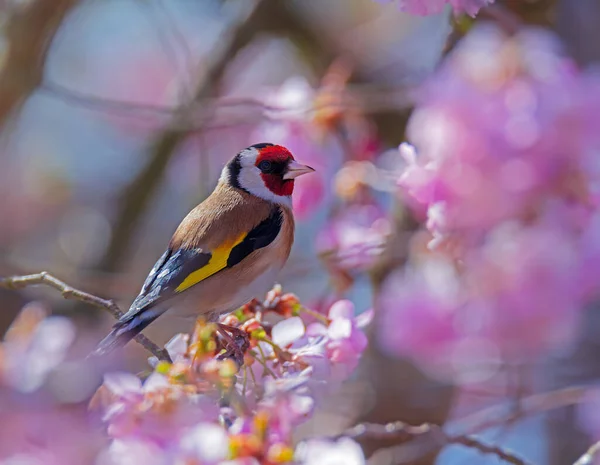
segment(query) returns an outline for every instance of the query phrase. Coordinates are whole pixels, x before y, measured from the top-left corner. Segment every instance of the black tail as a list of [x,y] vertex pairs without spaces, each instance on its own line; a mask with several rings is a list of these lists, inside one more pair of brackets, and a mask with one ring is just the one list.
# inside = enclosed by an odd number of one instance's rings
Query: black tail
[[89,356],[102,356],[110,353],[124,346],[163,313],[162,311],[158,312],[153,309],[144,311],[137,315],[121,320],[114,325],[110,333],[100,342],[96,348]]

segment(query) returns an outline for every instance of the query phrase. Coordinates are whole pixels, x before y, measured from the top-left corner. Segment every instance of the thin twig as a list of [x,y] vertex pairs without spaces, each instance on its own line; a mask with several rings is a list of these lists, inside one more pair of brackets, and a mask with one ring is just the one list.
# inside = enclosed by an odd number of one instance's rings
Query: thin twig
[[503,405],[497,405],[486,408],[463,418],[452,422],[447,425],[446,429],[453,430],[463,433],[473,434],[513,421],[537,414],[580,403],[592,392],[599,391],[597,387],[586,385],[580,385],[547,392],[534,394],[521,399],[519,409],[515,411],[513,402]]
[[410,425],[399,421],[383,425],[367,423],[363,423],[355,426],[344,432],[343,436],[350,437],[355,439],[367,436],[378,439],[388,438],[393,436],[398,437],[403,442],[426,436],[434,441],[437,447],[441,447],[449,445],[462,445],[478,451],[485,454],[493,455],[501,459],[510,464],[517,465],[525,465],[529,464],[525,460],[502,448],[484,443],[472,436],[466,435],[452,435],[445,432],[441,426],[433,424],[424,424],[417,426]]
[[591,465],[594,459],[600,452],[600,440],[591,446],[573,465]]
[[277,378],[277,377],[274,372],[270,369],[266,363],[264,356],[264,353],[260,345],[258,345],[259,351],[260,351],[263,358],[262,360],[254,350],[250,350],[249,353],[253,356],[254,360],[258,362],[263,368],[267,374],[268,374],[275,379]]
[[486,19],[494,21],[498,25],[508,34],[513,35],[520,31],[524,26],[523,20],[516,14],[504,5],[500,4],[494,4],[482,9],[480,13],[480,17]]
[[[184,82],[183,96],[187,99],[191,91],[189,79],[195,75],[193,60],[193,55],[185,35],[178,26],[177,22],[163,1],[153,2],[148,2],[144,0],[137,3],[147,11],[149,18],[156,26],[156,32],[165,53],[175,67],[180,68],[181,76],[189,82]],[[183,55],[183,63],[180,63],[177,51]],[[167,26],[164,28],[160,27],[163,25]]]
[[[525,417],[580,403],[599,388],[587,385],[581,385],[532,395],[521,399],[518,411],[511,409],[509,405],[497,405],[486,408],[466,417],[450,422],[444,427],[428,423],[418,426],[408,425],[402,422],[396,422],[383,425],[370,423],[359,423],[342,434],[356,439],[366,437],[380,440],[393,437],[398,439],[399,445],[388,449],[392,451],[397,463],[410,463],[444,446],[451,444],[459,444],[476,449],[482,452],[495,455],[509,463],[522,465],[528,462],[496,446],[491,446],[481,442],[472,436],[485,430],[519,420]],[[593,445],[575,465],[583,465],[590,462],[581,461],[600,453],[600,442]]]
[[[374,89],[355,85],[347,89],[338,102],[327,102],[308,104],[302,109],[293,109],[269,104],[259,99],[247,97],[224,97],[196,100],[191,103],[187,118],[170,126],[179,130],[194,132],[213,129],[213,124],[203,121],[208,109],[213,113],[220,109],[255,109],[252,113],[243,116],[236,124],[256,123],[258,118],[275,120],[291,111],[296,115],[302,115],[308,119],[318,112],[334,108],[340,111],[358,109],[364,114],[390,110],[403,110],[412,105],[411,89],[404,86],[397,89]],[[46,79],[38,89],[61,101],[94,111],[125,117],[132,117],[163,122],[177,115],[178,107],[147,103],[119,100],[78,91]],[[356,100],[363,100],[359,104]],[[228,121],[232,117],[228,114]]]
[[51,2],[41,1],[31,2],[19,8],[14,8],[3,35],[8,44],[6,57],[3,57],[3,63],[0,75],[0,122],[5,123],[8,117],[12,115],[38,85],[42,80],[47,53],[53,40],[64,19],[80,1],[78,0],[56,0]]
[[484,454],[493,455],[510,464],[517,465],[526,465],[529,463],[523,459],[504,449],[497,446],[488,445],[471,436],[462,435],[460,436],[447,436],[447,444],[458,444],[473,449],[475,449]]
[[[115,302],[111,300],[104,299],[80,290],[76,289],[46,272],[42,272],[35,274],[0,278],[0,287],[15,290],[37,285],[45,285],[57,290],[61,293],[62,297],[68,300],[73,300],[86,303],[105,310],[109,312],[114,318],[119,319],[123,314]],[[169,360],[168,354],[162,349],[142,334],[137,334],[134,339],[147,350],[157,357],[161,360]]]

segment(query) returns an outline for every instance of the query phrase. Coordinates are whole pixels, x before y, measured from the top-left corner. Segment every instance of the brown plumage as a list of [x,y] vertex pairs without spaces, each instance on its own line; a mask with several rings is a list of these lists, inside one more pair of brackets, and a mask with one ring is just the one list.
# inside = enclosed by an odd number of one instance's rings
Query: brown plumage
[[[226,184],[220,184],[207,200],[195,208],[180,224],[171,241],[171,248],[213,250],[225,243],[232,242],[243,233],[252,230],[262,222],[267,219],[274,209],[279,209],[282,217],[281,230],[275,239],[268,245],[252,252],[237,266],[226,268],[194,285],[188,292],[181,295],[182,304],[177,310],[177,316],[193,316],[199,313],[196,305],[198,298],[202,298],[202,307],[207,309],[205,313],[221,313],[233,310],[256,296],[260,296],[273,285],[276,274],[288,259],[294,239],[294,221],[291,209],[286,206],[275,206],[270,202],[230,187]],[[260,276],[265,276],[265,283],[259,283],[253,288],[248,286]],[[232,300],[232,293],[236,290],[242,290],[243,296]],[[274,272],[268,275],[270,268]]]
[[170,246],[174,248],[215,248],[227,240],[237,237],[241,231],[250,231],[270,214],[272,207],[272,203],[241,190],[231,187],[228,183],[221,181],[210,196],[203,202],[197,206],[184,218],[175,232],[170,242]]
[[310,172],[312,168],[297,163],[289,151],[283,147],[271,144],[257,144],[238,153],[224,168],[217,187],[210,196],[187,215],[176,230],[165,253],[157,261],[129,310],[119,321],[108,336],[100,343],[95,353],[103,354],[123,345],[165,312],[169,314],[187,317],[203,315],[212,320],[222,313],[234,310],[256,296],[262,295],[273,285],[277,273],[288,259],[294,238],[294,221],[291,205],[291,197],[295,177]]

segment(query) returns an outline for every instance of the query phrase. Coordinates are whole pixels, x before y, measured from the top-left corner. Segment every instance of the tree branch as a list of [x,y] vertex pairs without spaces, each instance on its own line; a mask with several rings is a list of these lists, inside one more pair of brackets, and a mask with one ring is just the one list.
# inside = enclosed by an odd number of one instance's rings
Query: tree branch
[[347,430],[342,436],[350,437],[356,439],[364,437],[379,439],[394,437],[401,442],[404,442],[427,436],[436,443],[436,447],[441,448],[448,445],[462,445],[469,448],[475,449],[484,454],[493,455],[512,465],[527,465],[528,463],[523,459],[504,449],[497,446],[488,445],[473,437],[468,435],[453,435],[446,433],[441,426],[433,424],[424,424],[417,426],[410,425],[403,422],[398,421],[383,425],[368,423],[363,423]]
[[[65,299],[83,302],[108,311],[114,318],[119,319],[123,314],[115,302],[111,300],[107,300],[74,288],[46,272],[42,272],[37,274],[0,278],[0,287],[17,290],[30,286],[39,285],[45,285],[54,289],[58,290]],[[161,360],[170,360],[167,352],[155,344],[142,334],[138,334],[134,339],[147,350]]]
[[[57,83],[47,80],[38,88],[50,96],[66,103],[95,111],[121,116],[155,120],[171,118],[177,115],[178,108],[174,107],[117,100],[76,91]],[[315,102],[302,111],[307,117],[316,112],[329,109],[344,110],[358,109],[364,114],[395,110],[405,110],[413,104],[412,88],[405,86],[394,88],[375,88],[367,86],[354,85],[348,87],[346,93],[340,96],[340,101],[332,102]],[[195,101],[189,110],[187,121],[180,121],[179,130],[193,132],[220,129],[224,123],[202,122],[202,113],[206,114],[208,108],[212,114],[222,108],[255,109],[256,111],[234,122],[234,124],[256,124],[257,118],[277,119],[278,115],[290,112],[288,108],[268,104],[258,99],[243,97],[222,97]],[[171,124],[171,130],[176,127]]]
[[41,82],[46,56],[50,45],[55,34],[65,17],[78,2],[78,0],[54,0],[52,1],[36,1],[13,13],[10,18],[6,32],[6,37],[9,44],[8,55],[0,73],[0,122],[4,122],[13,112]]
[[600,440],[591,446],[573,465],[591,465],[594,459],[600,452]]
[[456,429],[464,433],[474,434],[506,423],[511,422],[533,415],[580,403],[584,400],[593,392],[598,392],[598,388],[585,385],[580,385],[552,391],[534,394],[519,400],[519,408],[515,409],[513,402],[509,405],[497,405],[486,408],[464,418],[454,421],[447,425],[447,429]]
[[[446,445],[457,444],[476,449],[483,453],[495,455],[509,463],[522,465],[527,463],[522,459],[507,451],[496,446],[490,446],[474,438],[473,435],[493,427],[516,421],[525,417],[580,403],[593,393],[600,391],[596,386],[580,385],[548,392],[538,393],[521,399],[517,410],[507,405],[497,405],[485,408],[473,414],[449,423],[443,428],[439,425],[427,423],[417,426],[398,421],[382,425],[366,422],[357,424],[340,435],[356,439],[369,438],[376,440],[385,440],[394,439],[397,445],[393,447],[381,447],[380,449],[392,450],[397,463],[411,463]],[[590,448],[574,465],[584,465],[591,462],[581,461],[600,453],[600,441]]]

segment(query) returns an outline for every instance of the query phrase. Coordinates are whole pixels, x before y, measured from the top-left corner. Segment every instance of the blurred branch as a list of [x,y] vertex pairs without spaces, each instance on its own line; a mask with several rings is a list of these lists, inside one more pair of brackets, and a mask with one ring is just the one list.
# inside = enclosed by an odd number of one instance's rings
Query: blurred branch
[[[195,75],[194,70],[193,55],[189,46],[186,36],[180,29],[175,19],[173,18],[169,9],[162,0],[151,2],[147,0],[139,0],[137,2],[146,13],[151,21],[156,24],[156,31],[162,47],[165,53],[169,58],[175,68],[179,68],[183,76],[188,78]],[[186,79],[183,98],[189,98],[189,94],[192,90],[189,83]],[[183,55],[183,64],[178,56],[178,52]]]
[[481,10],[479,18],[493,21],[503,30],[508,34],[513,35],[523,28],[524,24],[520,17],[514,12],[501,3],[494,3],[496,4],[489,5]]
[[16,8],[11,15],[5,34],[8,44],[8,53],[0,74],[0,122],[4,122],[23,102],[27,97],[42,81],[44,64],[49,47],[61,23],[70,10],[77,4],[79,0],[38,0],[32,2],[27,6]]
[[531,395],[524,398],[519,401],[519,408],[515,409],[513,404],[492,406],[479,411],[462,419],[454,421],[448,426],[449,429],[456,428],[464,432],[468,432],[472,434],[529,416],[580,403],[592,392],[598,391],[598,388],[582,385],[541,393]]
[[[426,424],[419,426],[409,426],[401,422],[396,422],[386,425],[359,424],[349,430],[344,434],[357,438],[368,437],[384,439],[388,437],[395,437],[401,444],[388,449],[392,451],[395,459],[394,464],[410,463],[429,454],[447,444],[447,438],[466,438],[467,442],[472,439],[472,435],[477,434],[485,430],[519,420],[529,416],[543,413],[564,407],[580,403],[592,393],[597,392],[598,388],[582,385],[553,391],[535,394],[520,400],[520,407],[516,410],[510,405],[498,405],[486,408],[466,417],[453,421],[442,428],[436,425]],[[451,434],[446,431],[456,431]]]
[[40,85],[39,89],[60,100],[66,103],[80,106],[87,109],[124,116],[132,115],[138,117],[171,117],[176,114],[177,109],[163,106],[136,102],[130,102],[102,97],[76,91],[57,83],[46,80]]
[[[375,312],[374,320],[368,331],[369,345],[361,360],[359,367],[360,373],[369,380],[373,390],[377,393],[375,400],[368,410],[362,412],[357,421],[369,423],[387,423],[399,418],[413,425],[419,424],[440,425],[447,421],[454,394],[454,386],[430,378],[410,360],[391,356],[379,347],[377,333],[381,324],[379,312]],[[382,254],[370,274],[375,300],[390,274],[404,265],[409,258],[412,237],[420,225],[409,209],[401,203],[399,199],[395,199],[393,214],[393,227]],[[358,439],[367,457],[383,449],[388,450],[405,442],[402,437],[392,435],[379,438],[367,435]],[[420,465],[433,465],[440,450],[439,442],[433,442],[412,463]],[[420,402],[416,407],[412,400],[415,392],[419,393]],[[394,461],[386,460],[380,463],[397,465]],[[379,306],[376,299],[375,307]]]
[[[308,117],[317,112],[330,109],[334,109],[342,111],[357,109],[363,114],[391,110],[405,110],[412,106],[411,89],[406,87],[381,89],[368,85],[356,84],[348,87],[348,91],[339,97],[340,101],[335,103],[325,102],[320,102],[314,105],[307,104],[304,114]],[[53,82],[46,81],[40,85],[40,89],[68,104],[73,104],[87,109],[119,115],[153,119],[177,116],[178,109],[173,107],[118,100],[82,93]],[[206,114],[208,107],[213,114],[217,109],[230,108],[240,108],[248,107],[260,110],[260,114],[252,114],[235,121],[236,124],[256,124],[257,116],[266,119],[277,119],[278,115],[290,112],[289,108],[270,105],[260,100],[247,97],[222,97],[193,102],[193,108],[188,109],[188,117],[180,123],[179,130],[184,131],[203,131],[222,127],[222,123],[202,124],[202,113]],[[303,113],[294,109],[294,114]]]
[[600,440],[591,446],[586,452],[586,453],[579,458],[573,465],[590,465],[593,463],[594,459],[600,452]]
[[[189,132],[181,129],[181,122],[187,120],[191,103],[184,107],[175,115],[174,124],[165,129],[156,139],[151,149],[150,160],[146,166],[134,180],[125,188],[120,197],[120,207],[114,227],[114,232],[110,243],[100,265],[101,269],[105,271],[113,271],[119,267],[120,263],[124,258],[137,224],[145,211],[147,206],[155,192],[173,154]],[[265,6],[273,0],[260,2],[249,16],[243,20],[231,31],[229,40],[224,40],[224,46],[216,52],[197,88],[194,97],[194,101],[201,101],[216,95],[221,80],[230,61],[251,41],[256,31],[255,22],[266,13]],[[208,110],[204,116],[201,126],[210,118]]]
[[462,445],[470,448],[475,449],[484,454],[493,455],[506,462],[515,465],[528,465],[525,460],[497,446],[493,446],[486,444],[471,436],[465,435],[451,435],[445,432],[439,425],[429,424],[423,424],[419,426],[409,425],[403,422],[399,421],[383,425],[367,423],[360,424],[346,431],[342,436],[350,437],[355,439],[366,436],[378,438],[383,438],[393,436],[399,437],[402,442],[425,436],[429,436],[436,444],[439,448],[450,445]]
[[[107,300],[74,288],[44,271],[37,274],[0,278],[0,287],[17,290],[30,286],[39,285],[45,285],[57,290],[61,293],[62,297],[68,300],[73,300],[89,304],[107,311],[115,318],[119,319],[123,314],[117,305],[111,300]],[[138,334],[135,338],[136,341],[160,360],[169,359],[168,354],[142,334]]]
[[585,66],[600,62],[600,47],[598,46],[600,39],[600,30],[597,23],[600,19],[600,2],[593,0],[558,0],[555,13],[557,31],[565,43],[570,56],[576,59],[579,64]]
[[[502,7],[507,11],[511,12],[523,22],[527,25],[532,25],[551,28],[555,20],[555,10],[558,0],[537,0],[533,1],[511,0],[501,0],[493,5]],[[573,4],[572,0],[568,1]]]

